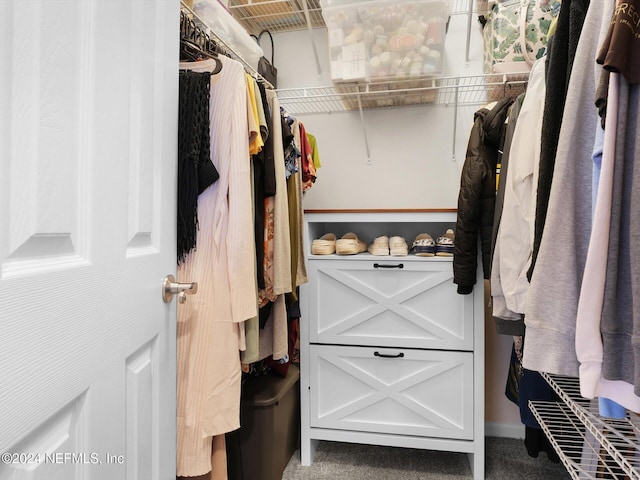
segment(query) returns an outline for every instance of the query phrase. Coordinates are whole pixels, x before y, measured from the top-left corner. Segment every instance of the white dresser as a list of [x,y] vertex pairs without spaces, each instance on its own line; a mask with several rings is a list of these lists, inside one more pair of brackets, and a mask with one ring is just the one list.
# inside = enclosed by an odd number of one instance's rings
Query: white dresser
[[[484,333],[483,282],[480,275],[477,290],[473,295],[458,295],[453,283],[452,257],[373,256],[368,253],[352,255],[308,255],[308,283],[301,288],[301,462],[309,466],[319,440],[362,443],[469,453],[475,480],[484,479]],[[380,235],[405,237],[409,247],[418,233],[429,233],[434,239],[455,225],[456,211],[309,211],[305,213],[305,244],[308,251],[312,240],[333,232],[339,239],[344,233],[353,232],[368,243]]]

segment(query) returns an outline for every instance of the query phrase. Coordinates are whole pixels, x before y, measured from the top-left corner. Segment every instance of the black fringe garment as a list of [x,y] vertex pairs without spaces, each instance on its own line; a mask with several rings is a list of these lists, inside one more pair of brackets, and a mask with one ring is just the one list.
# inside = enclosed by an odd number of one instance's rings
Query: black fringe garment
[[177,227],[177,254],[178,264],[182,263],[191,250],[196,247],[196,243],[198,224],[197,209],[198,195],[220,177],[210,158],[210,131],[209,112],[210,90],[210,72],[196,72],[181,70],[179,76],[179,118],[178,141],[178,174]]

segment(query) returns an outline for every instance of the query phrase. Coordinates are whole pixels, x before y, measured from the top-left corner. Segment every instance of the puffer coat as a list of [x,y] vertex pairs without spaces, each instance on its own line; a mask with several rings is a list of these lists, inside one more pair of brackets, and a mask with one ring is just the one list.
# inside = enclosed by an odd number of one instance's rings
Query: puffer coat
[[490,279],[491,255],[491,245],[494,211],[496,196],[496,166],[498,161],[505,125],[512,99],[502,98],[491,109],[483,107],[474,114],[474,124],[470,134],[465,161],[462,171],[458,201],[453,265],[455,282],[459,294],[468,294],[472,292],[476,279],[478,248],[478,239],[480,239],[484,279]]

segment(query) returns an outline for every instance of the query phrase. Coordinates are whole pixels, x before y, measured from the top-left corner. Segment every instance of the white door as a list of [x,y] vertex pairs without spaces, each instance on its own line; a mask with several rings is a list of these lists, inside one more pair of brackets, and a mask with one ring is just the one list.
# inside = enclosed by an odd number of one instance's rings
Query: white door
[[85,480],[166,479],[175,478],[175,301],[166,305],[161,298],[162,279],[176,270],[175,240],[179,5],[177,0],[4,0],[0,2],[0,454],[0,479]]

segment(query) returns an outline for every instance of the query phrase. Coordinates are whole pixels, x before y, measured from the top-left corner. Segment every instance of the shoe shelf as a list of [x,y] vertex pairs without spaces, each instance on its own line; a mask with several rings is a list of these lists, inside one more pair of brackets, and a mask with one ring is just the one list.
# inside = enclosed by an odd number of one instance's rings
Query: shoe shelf
[[367,252],[350,255],[314,255],[310,253],[310,246],[313,240],[319,238],[326,233],[334,233],[339,240],[346,233],[355,233],[357,237],[368,245],[377,237],[385,235],[389,237],[400,236],[404,238],[410,248],[416,236],[423,233],[428,233],[435,240],[449,229],[455,228],[456,216],[456,209],[427,209],[369,210],[365,209],[351,210],[310,210],[305,210],[306,236],[305,244],[308,249],[309,258],[318,259],[334,259],[339,258],[357,261],[388,260],[405,259],[410,258],[416,260],[434,262],[451,262],[453,257],[422,257],[410,254],[405,257],[399,256],[374,256]]
[[[327,261],[339,259],[360,262],[382,261],[395,262],[400,262],[409,260],[409,259],[420,262],[436,263],[441,262],[448,263],[452,263],[452,257],[437,256],[425,257],[415,255],[411,253],[405,256],[377,255],[373,255],[366,251],[365,252],[354,254],[309,254],[308,259]],[[413,238],[405,238],[406,240],[410,251]]]
[[530,402],[531,409],[571,476],[576,480],[605,478],[610,479],[640,480],[640,416],[629,411],[625,418],[617,419],[600,417],[597,400],[584,399],[580,393],[578,378],[542,373],[545,379],[559,396],[561,402]]

